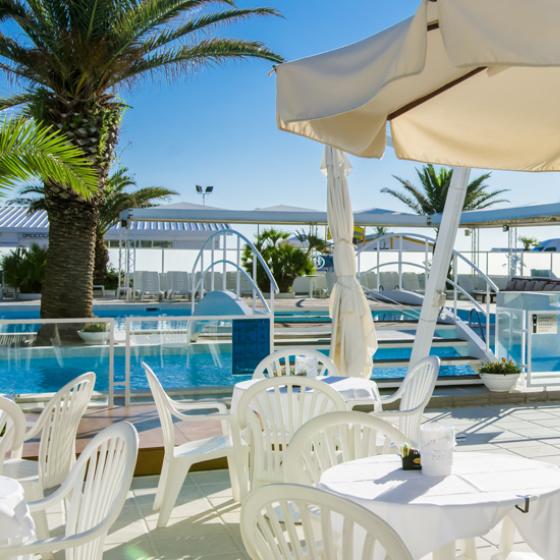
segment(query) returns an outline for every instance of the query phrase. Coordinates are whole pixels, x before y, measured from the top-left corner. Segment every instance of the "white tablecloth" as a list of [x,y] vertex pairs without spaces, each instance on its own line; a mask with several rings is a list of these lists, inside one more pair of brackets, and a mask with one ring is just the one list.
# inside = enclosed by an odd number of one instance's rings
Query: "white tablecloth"
[[34,538],[34,524],[24,497],[24,491],[21,485],[15,480],[4,476],[0,476],[0,544],[4,545],[11,544],[18,544]]
[[[459,452],[454,454],[453,473],[447,477],[429,477],[418,471],[402,471],[400,456],[385,455],[357,460],[336,466],[326,471],[319,482],[321,487],[349,498],[379,515],[397,531],[415,558],[420,558],[458,539],[480,536],[488,532],[506,515],[510,515],[525,541],[546,560],[560,560],[560,539],[558,531],[560,524],[560,468],[555,465],[503,454]],[[528,513],[519,512],[514,506],[522,505],[526,495],[533,496]]]
[[[370,402],[376,411],[381,409],[381,404],[378,387],[374,381],[362,378],[348,377],[329,376],[317,378],[328,384],[339,393],[349,405]],[[245,390],[262,379],[251,379],[234,384],[234,386],[231,404],[231,413],[235,414],[239,400]]]

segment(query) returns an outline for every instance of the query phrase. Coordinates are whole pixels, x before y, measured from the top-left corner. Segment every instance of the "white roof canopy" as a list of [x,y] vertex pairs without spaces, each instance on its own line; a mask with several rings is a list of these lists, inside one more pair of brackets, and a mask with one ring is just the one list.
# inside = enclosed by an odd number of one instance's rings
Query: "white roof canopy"
[[386,127],[389,122],[395,152],[399,158],[465,167],[541,171],[560,170],[560,105],[557,100],[560,89],[560,44],[557,24],[560,20],[560,2],[556,0],[423,0],[415,16],[361,42],[336,50],[278,66],[277,118],[280,128],[332,145],[359,156],[381,157],[386,147]]
[[[247,210],[228,210],[184,203],[142,209],[131,209],[122,214],[121,218],[130,221],[154,222],[220,223],[284,225],[304,226],[309,225],[327,225],[327,212],[280,205],[263,209]],[[560,222],[560,202],[540,205],[463,212],[461,216],[460,227],[499,227],[503,225],[518,226],[545,226]],[[428,217],[377,208],[372,208],[354,212],[355,225],[370,226],[400,227],[407,228],[432,227],[441,223],[441,215],[438,214]]]
[[[121,219],[132,221],[176,221],[199,222],[220,222],[244,224],[300,225],[327,225],[327,212],[284,205],[279,205],[266,208],[250,210],[229,210],[201,206],[195,207],[186,203],[171,205],[165,205],[149,208],[128,210],[121,215]],[[370,226],[405,227],[426,227],[429,223],[428,217],[382,209],[373,208],[354,213],[354,220],[357,225]]]

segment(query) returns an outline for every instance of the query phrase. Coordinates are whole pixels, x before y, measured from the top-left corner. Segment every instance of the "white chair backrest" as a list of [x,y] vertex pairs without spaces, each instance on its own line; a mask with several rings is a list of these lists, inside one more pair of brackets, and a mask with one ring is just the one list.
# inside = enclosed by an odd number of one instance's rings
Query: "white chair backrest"
[[165,453],[172,453],[175,443],[175,430],[173,420],[173,405],[172,401],[165,391],[156,375],[149,365],[142,363],[156,407],[161,424]]
[[341,396],[331,387],[322,381],[310,378],[295,376],[288,376],[264,379],[254,384],[243,393],[237,407],[237,417],[240,429],[247,432],[252,454],[251,469],[251,478],[254,486],[266,481],[283,481],[282,465],[284,454],[294,433],[309,420],[325,413],[345,409],[345,403]]
[[345,411],[343,412],[332,412],[310,420],[295,433],[290,442],[284,458],[284,476],[286,482],[313,485],[317,483],[325,470],[340,463],[384,453],[399,453],[399,447],[408,441],[404,434],[384,420],[362,412]]
[[71,554],[65,557],[72,560],[90,560],[94,558],[102,558],[105,536],[121,512],[130,487],[136,463],[138,448],[138,435],[136,429],[126,421],[112,425],[96,435],[86,447],[73,467],[64,486],[68,485],[73,488],[66,502],[66,521],[65,532],[66,536],[79,535],[90,531],[95,534],[92,540],[71,550]]
[[337,369],[334,363],[328,356],[317,350],[305,347],[286,347],[275,352],[264,358],[257,366],[253,374],[253,379],[260,378],[267,378],[292,375],[296,373],[296,367],[308,365],[309,367],[307,374],[308,377],[316,377],[329,375],[334,376],[338,375]]
[[134,274],[134,288],[142,292],[146,292],[155,293],[160,291],[160,276],[158,272],[152,271],[136,271]]
[[418,362],[410,371],[408,371],[400,389],[401,395],[399,410],[403,412],[416,410],[415,414],[401,416],[399,422],[399,429],[408,437],[414,441],[418,441],[419,430],[424,410],[432,396],[435,387],[439,372],[440,362],[439,358],[435,356],[430,356]]
[[94,372],[88,372],[77,377],[68,383],[52,397],[39,417],[36,424],[31,431],[41,431],[38,459],[39,463],[39,476],[44,489],[51,488],[63,482],[75,460],[75,444],[79,423],[88,406],[95,383],[96,377]]
[[167,289],[173,292],[177,293],[181,293],[185,294],[190,292],[190,283],[189,276],[187,272],[179,271],[168,271],[167,274]]
[[[175,402],[169,397],[152,368],[143,361],[142,366],[145,372],[155,404],[162,430],[164,448],[165,454],[172,456],[175,445],[175,425],[173,421],[174,416],[182,415],[180,410],[178,410]],[[228,420],[222,417],[220,421],[222,428],[222,433],[226,435],[229,431],[229,425]],[[216,403],[208,403],[208,409],[217,409],[218,407]],[[193,420],[196,421],[197,416],[193,416]]]
[[255,560],[303,560],[312,559],[345,560],[356,558],[363,560],[412,560],[412,556],[397,533],[377,515],[357,504],[328,492],[300,485],[274,484],[259,489],[249,495],[241,510],[241,531],[244,544],[251,558]]
[[161,291],[165,291],[169,289],[168,284],[168,273],[158,273],[159,275],[159,283],[160,289]]
[[20,457],[26,429],[26,421],[23,412],[15,402],[7,398],[0,396],[0,475],[2,472],[2,466],[6,457]]

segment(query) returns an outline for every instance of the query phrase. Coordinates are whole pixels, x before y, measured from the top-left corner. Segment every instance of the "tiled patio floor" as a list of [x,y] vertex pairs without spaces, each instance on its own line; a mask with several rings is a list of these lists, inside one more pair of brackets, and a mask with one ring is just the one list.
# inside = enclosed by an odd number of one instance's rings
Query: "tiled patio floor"
[[[107,542],[105,558],[109,560],[137,560],[142,559],[167,560],[190,559],[229,560],[246,558],[239,532],[239,505],[232,500],[227,471],[205,471],[189,475],[167,528],[156,529],[157,516],[151,509],[158,477],[140,477],[135,479],[124,510]],[[560,404],[546,404],[512,408],[486,407],[428,411],[428,420],[436,420],[454,425],[459,433],[459,451],[464,452],[484,450],[495,453],[509,453],[560,464]],[[477,540],[480,560],[487,560],[496,552],[499,532],[498,527],[488,535]],[[519,550],[527,550],[523,543],[518,543]],[[51,514],[51,520],[56,523],[57,514]]]

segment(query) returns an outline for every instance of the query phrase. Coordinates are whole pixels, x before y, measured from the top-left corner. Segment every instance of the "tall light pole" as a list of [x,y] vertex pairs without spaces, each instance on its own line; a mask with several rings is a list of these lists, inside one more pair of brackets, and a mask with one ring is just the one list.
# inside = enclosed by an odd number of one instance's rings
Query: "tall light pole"
[[215,187],[211,186],[206,186],[204,187],[196,184],[195,188],[197,193],[201,195],[202,197],[203,202],[203,206],[205,206],[206,196],[212,193]]

